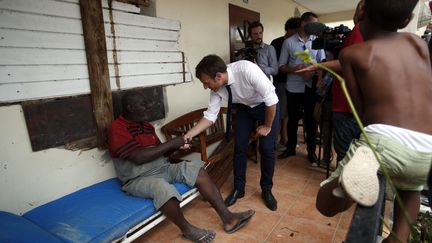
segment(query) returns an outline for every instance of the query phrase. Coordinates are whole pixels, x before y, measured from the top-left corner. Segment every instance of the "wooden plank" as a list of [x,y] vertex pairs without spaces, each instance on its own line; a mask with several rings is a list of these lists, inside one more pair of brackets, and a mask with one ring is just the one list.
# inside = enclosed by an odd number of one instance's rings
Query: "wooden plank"
[[[123,37],[143,39],[154,40],[178,41],[179,35],[179,31],[157,29],[146,27],[142,27],[129,25],[119,24],[115,24],[115,31],[116,37]],[[112,37],[111,28],[110,24],[105,23],[105,32],[107,36]]]
[[55,16],[63,18],[68,18],[81,19],[78,3],[62,2],[58,1],[46,0],[39,0],[35,1],[29,0],[2,0],[0,3],[0,9],[5,10],[17,11],[21,12],[45,15]]
[[[133,64],[124,64],[118,65],[119,67],[119,72],[120,76],[131,75],[140,75],[153,74],[176,73],[183,72],[183,68],[182,63],[157,63],[155,64],[153,63],[135,64],[131,63]],[[114,66],[110,64],[109,69],[110,67],[110,73],[114,75]]]
[[[118,51],[117,54],[118,61],[120,64],[125,63],[167,63],[182,62],[182,52],[153,52],[141,51],[143,52],[135,51]],[[113,64],[112,51],[108,51],[108,63]]]
[[0,29],[0,46],[5,47],[15,47],[38,48],[63,49],[75,49],[84,50],[84,39],[82,33],[78,34],[67,34],[59,33],[43,32],[22,30],[4,29]]
[[75,79],[88,79],[89,76],[87,68],[87,65],[40,65],[18,66],[0,66],[0,83],[13,83],[34,82],[53,81],[57,81]]
[[22,104],[28,131],[33,151],[37,151],[62,145],[66,143],[93,135],[96,131],[91,106],[91,100],[89,95],[84,97],[78,97],[71,99],[63,99],[44,102],[38,104],[26,103]]
[[[176,30],[176,31],[180,30],[180,23],[179,21],[161,18],[152,17],[136,14],[125,13],[120,11],[113,11],[114,23],[117,24],[123,24],[139,26],[144,27],[150,27],[160,29],[172,30]],[[103,10],[104,19],[105,23],[110,23],[109,18],[109,10]]]
[[85,50],[75,50],[53,49],[28,49],[8,47],[0,47],[0,56],[2,57],[0,60],[0,65],[44,65],[55,64],[59,65],[63,64],[66,65],[80,64],[84,65],[87,63],[85,54]]
[[116,83],[114,78],[111,79],[111,86],[113,90],[121,88],[123,89],[127,89],[139,87],[145,87],[161,85],[177,84],[185,82],[189,82],[193,80],[190,73],[186,73],[185,80],[183,82],[183,73],[175,73],[173,74],[150,75],[130,76],[124,76],[120,78],[120,87],[116,87]]
[[98,147],[102,149],[107,147],[107,134],[108,128],[113,119],[112,98],[109,77],[107,55],[107,50],[105,40],[105,35],[101,1],[94,1],[80,0],[80,7],[82,19],[82,24],[86,49],[92,100],[94,117],[96,122],[98,143]]
[[[60,49],[84,49],[84,39],[81,33],[78,35],[70,34],[43,32],[20,30],[0,29],[0,46],[9,47],[47,48]],[[117,38],[117,44],[118,50],[139,51],[150,51],[173,52],[179,51],[179,44],[174,41],[154,40],[123,38]],[[106,40],[108,50],[113,50],[111,37],[107,37]]]
[[72,80],[56,82],[52,82],[22,83],[0,84],[0,103],[23,101],[28,100],[32,100],[46,98],[52,98],[73,95],[87,94],[90,93],[90,85],[88,79],[81,80]]
[[[88,94],[90,93],[89,79],[81,79],[79,80],[69,80],[53,82],[50,81],[44,82],[18,83],[0,84],[0,103],[7,103],[28,100],[34,100],[46,98],[52,98],[77,95]],[[172,74],[151,75],[131,76],[125,76],[120,78],[122,88],[148,87],[160,85],[166,85],[183,83],[183,73],[174,73]],[[115,78],[111,76],[110,81],[112,90],[119,90],[115,83]],[[192,79],[190,73],[186,73],[186,82],[190,82]]]
[[[0,65],[51,65],[49,64],[64,65],[79,64],[86,65],[87,62],[84,50],[54,49],[28,49],[8,47],[0,47]],[[182,56],[181,52],[145,52],[125,51],[121,51],[117,53],[119,63],[167,63],[182,62]],[[108,51],[107,55],[109,64],[113,64],[112,55],[112,51]]]
[[[34,82],[57,81],[69,80],[88,79],[89,75],[86,65],[80,64],[82,65],[36,65],[14,66],[0,66],[0,83],[17,83]],[[130,63],[128,64],[122,64],[118,65],[120,76],[131,75],[165,74],[166,73],[176,73],[183,72],[183,63]],[[115,77],[114,66],[115,65],[111,64],[108,67],[109,73],[111,77]]]
[[[89,94],[84,96],[74,97],[38,102],[28,102],[23,104],[23,109],[27,125],[27,127],[33,151],[37,151],[62,145],[81,139],[91,137],[96,134],[96,128],[92,114],[92,102]],[[147,105],[148,112],[145,117],[150,121],[160,120],[165,117],[165,113],[163,93],[162,87],[151,87],[153,88],[136,89],[143,93],[148,100]],[[113,92],[113,105],[117,117],[121,112],[121,97],[125,91]]]
[[43,31],[63,33],[82,34],[82,27],[80,19],[64,18],[55,17],[51,16],[37,15],[6,10],[0,10],[0,27],[6,28],[35,31]]
[[[124,50],[125,51],[160,51],[165,52],[180,51],[178,42],[165,41],[151,40],[136,39],[122,38],[116,38],[117,50],[120,51]],[[107,36],[106,41],[108,50],[113,50],[112,38],[108,37]]]

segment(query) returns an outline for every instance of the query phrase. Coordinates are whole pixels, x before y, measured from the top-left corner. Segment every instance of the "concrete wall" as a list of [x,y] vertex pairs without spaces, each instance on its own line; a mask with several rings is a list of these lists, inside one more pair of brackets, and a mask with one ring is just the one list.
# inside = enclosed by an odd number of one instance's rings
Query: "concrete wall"
[[[18,213],[23,213],[33,208],[86,186],[115,176],[112,164],[106,152],[97,149],[81,152],[71,152],[60,147],[37,152],[32,152],[23,113],[19,104],[6,107],[0,107],[0,116],[2,120],[0,144],[0,210]],[[228,61],[229,55],[228,4],[232,3],[261,13],[261,21],[265,27],[264,41],[268,43],[273,39],[284,34],[283,26],[286,19],[292,16],[296,5],[289,0],[274,0],[270,1],[252,0],[247,5],[240,0],[184,0],[180,1],[170,0],[156,0],[156,16],[166,18],[180,20],[182,24],[180,40],[180,49],[185,52],[191,72],[202,57],[211,53],[218,54]],[[157,129],[162,125],[180,115],[190,111],[207,105],[209,91],[204,91],[199,81],[195,80],[190,83],[166,87],[167,113],[167,118],[154,123]],[[302,13],[306,10],[299,7]]]

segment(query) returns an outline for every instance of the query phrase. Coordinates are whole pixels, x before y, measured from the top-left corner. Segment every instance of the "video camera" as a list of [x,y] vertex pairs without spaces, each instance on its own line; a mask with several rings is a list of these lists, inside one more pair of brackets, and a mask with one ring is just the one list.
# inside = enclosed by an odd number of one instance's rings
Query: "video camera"
[[336,57],[343,45],[343,43],[347,36],[351,31],[348,27],[341,24],[337,27],[331,28],[319,22],[309,23],[305,25],[304,29],[305,33],[309,35],[314,35],[318,37],[312,42],[312,49],[322,49],[330,51],[334,53]]
[[[235,61],[242,60],[247,60],[253,62],[255,62],[257,54],[257,52],[255,48],[254,49],[254,44],[252,40],[247,40],[247,36],[243,35],[243,33],[240,28],[241,27],[237,27],[237,31],[241,39],[245,46],[245,47],[238,50],[234,52],[234,55]],[[246,27],[244,27],[244,33],[246,33]]]
[[235,59],[236,61],[241,60],[247,60],[253,62],[256,60],[257,52],[255,48],[253,46],[253,41],[244,41],[245,47],[236,51],[234,54]]

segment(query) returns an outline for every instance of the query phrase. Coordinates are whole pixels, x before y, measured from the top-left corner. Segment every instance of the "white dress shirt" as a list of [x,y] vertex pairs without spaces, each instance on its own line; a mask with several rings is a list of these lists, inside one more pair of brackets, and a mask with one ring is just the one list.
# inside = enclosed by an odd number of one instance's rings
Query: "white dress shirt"
[[[271,106],[277,104],[279,100],[275,92],[275,88],[271,82],[257,65],[249,61],[242,60],[227,65],[228,85],[230,85],[232,93],[232,103],[243,104],[253,108],[254,107],[264,102],[266,106]],[[223,99],[228,101],[228,93],[225,87],[221,87],[217,92],[211,91],[210,98],[207,109],[204,113],[204,118],[214,123],[216,121],[221,105]]]

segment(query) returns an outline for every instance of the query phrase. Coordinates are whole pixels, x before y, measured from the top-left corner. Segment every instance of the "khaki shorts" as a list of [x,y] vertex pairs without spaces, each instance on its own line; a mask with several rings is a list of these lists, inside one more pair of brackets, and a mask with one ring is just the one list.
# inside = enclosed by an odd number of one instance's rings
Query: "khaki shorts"
[[186,184],[191,187],[195,186],[196,181],[199,171],[205,164],[201,161],[196,161],[188,162],[184,161],[177,164],[172,164],[168,162],[161,164],[161,166],[130,181],[124,185],[122,189],[128,193],[134,196],[153,199],[154,206],[158,210],[162,206],[170,199],[174,197],[179,201],[182,201],[182,197],[177,191],[173,183],[176,182],[181,182]]
[[[429,170],[431,166],[432,158],[432,153],[416,151],[388,137],[374,133],[367,133],[370,141],[378,153],[384,166],[387,170],[396,188],[400,190],[413,191],[421,191],[426,183]],[[343,168],[351,159],[358,147],[367,145],[364,135],[362,134],[358,140],[356,139],[352,142],[343,160],[341,160],[336,170],[331,174],[329,178],[322,182],[321,187],[334,179],[339,177]]]

